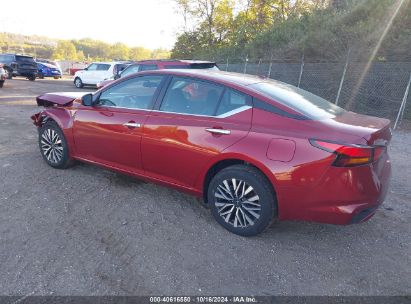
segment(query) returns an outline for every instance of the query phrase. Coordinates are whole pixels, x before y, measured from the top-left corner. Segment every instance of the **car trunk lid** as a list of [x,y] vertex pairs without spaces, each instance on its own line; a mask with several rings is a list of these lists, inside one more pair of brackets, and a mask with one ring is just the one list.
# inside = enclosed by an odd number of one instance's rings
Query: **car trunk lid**
[[361,137],[365,140],[368,145],[373,146],[387,146],[391,139],[390,120],[382,118],[379,118],[347,111],[331,119],[327,119],[329,123],[338,128],[341,132],[348,133]]

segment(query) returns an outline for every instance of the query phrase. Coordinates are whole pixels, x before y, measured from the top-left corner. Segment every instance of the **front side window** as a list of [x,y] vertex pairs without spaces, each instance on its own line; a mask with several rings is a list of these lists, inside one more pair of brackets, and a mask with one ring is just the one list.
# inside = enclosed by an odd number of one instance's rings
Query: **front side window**
[[135,73],[139,72],[140,65],[135,65],[131,66],[127,68],[121,72],[121,77],[124,77],[129,75]]
[[94,63],[92,64],[87,67],[87,71],[93,71],[97,70],[97,67],[98,65]]
[[144,64],[142,65],[141,66],[140,72],[141,71],[156,70],[158,69],[158,66],[156,65],[152,65]]
[[160,108],[161,111],[188,114],[214,116],[221,96],[224,88],[215,84],[195,79],[178,77],[174,77],[168,88]]
[[145,76],[133,78],[122,82],[106,90],[100,95],[98,105],[105,106],[126,108],[135,109],[149,109],[152,103],[155,93],[159,87],[163,78],[161,75],[152,75],[148,76]]

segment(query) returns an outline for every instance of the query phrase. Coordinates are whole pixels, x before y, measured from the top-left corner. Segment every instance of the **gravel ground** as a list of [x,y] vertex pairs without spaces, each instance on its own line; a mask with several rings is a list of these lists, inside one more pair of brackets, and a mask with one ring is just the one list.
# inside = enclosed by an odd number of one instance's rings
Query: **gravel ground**
[[8,81],[0,92],[0,293],[4,295],[212,295],[252,294],[257,295],[411,295],[411,267],[410,255],[411,225],[410,213],[411,191],[410,175],[411,133],[405,131],[395,132],[390,151],[393,164],[392,184],[386,201],[371,220],[360,225],[340,226],[293,222],[277,223],[262,235],[252,238],[239,237],[221,228],[197,199],[168,188],[135,180],[91,165],[80,164],[68,170],[55,170],[45,164],[38,151],[36,130],[28,116],[37,111],[34,96],[45,92],[76,91],[70,80],[42,80],[34,82],[17,79]]

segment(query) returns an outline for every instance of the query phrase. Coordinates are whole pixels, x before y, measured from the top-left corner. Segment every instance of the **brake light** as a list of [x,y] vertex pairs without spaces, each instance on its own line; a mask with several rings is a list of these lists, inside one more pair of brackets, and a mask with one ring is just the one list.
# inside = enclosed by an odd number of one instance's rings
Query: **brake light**
[[371,163],[379,159],[380,155],[385,151],[385,147],[380,146],[374,147],[370,146],[345,144],[325,141],[311,139],[310,142],[313,146],[337,155],[336,159],[333,163],[333,166],[342,167],[358,166]]

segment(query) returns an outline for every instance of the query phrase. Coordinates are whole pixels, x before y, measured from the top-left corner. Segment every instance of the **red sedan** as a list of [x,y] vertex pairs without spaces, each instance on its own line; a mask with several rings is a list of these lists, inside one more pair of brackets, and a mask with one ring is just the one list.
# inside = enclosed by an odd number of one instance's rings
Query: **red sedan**
[[210,208],[214,217],[223,227],[236,234],[247,236],[259,234],[274,220],[302,220],[336,224],[358,223],[368,220],[385,198],[391,173],[391,167],[387,149],[391,136],[389,120],[362,115],[347,111],[311,93],[281,82],[238,74],[200,70],[161,70],[138,73],[116,81],[93,94],[75,93],[52,93],[39,96],[37,102],[44,110],[32,116],[39,131],[39,147],[44,160],[53,168],[67,168],[76,160],[100,165],[113,170],[182,190],[203,198]]

